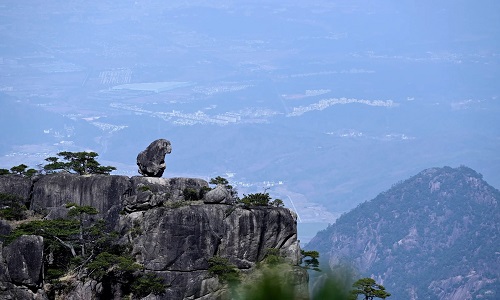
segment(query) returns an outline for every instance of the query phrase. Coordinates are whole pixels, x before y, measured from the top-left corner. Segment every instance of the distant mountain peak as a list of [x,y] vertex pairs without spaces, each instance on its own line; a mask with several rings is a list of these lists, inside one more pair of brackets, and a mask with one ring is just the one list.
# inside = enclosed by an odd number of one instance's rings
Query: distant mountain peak
[[500,295],[500,258],[497,251],[500,244],[500,211],[498,205],[500,198],[500,192],[484,181],[481,174],[468,167],[462,166],[456,168],[447,167],[427,169],[408,179],[398,183],[372,200],[361,204],[351,211],[341,216],[336,222],[320,233],[308,244],[306,248],[315,249],[329,256],[331,268],[348,262],[360,275],[373,277],[380,282],[398,299],[462,299],[472,299],[479,296],[485,299],[497,299]]

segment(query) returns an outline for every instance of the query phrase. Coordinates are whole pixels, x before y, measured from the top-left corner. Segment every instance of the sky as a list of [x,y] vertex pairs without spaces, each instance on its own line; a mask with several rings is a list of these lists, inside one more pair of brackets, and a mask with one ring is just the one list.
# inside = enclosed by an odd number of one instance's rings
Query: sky
[[337,216],[426,168],[466,165],[483,174],[490,184],[500,188],[500,143],[499,102],[500,4],[496,1],[275,1],[271,3],[263,1],[149,1],[3,1],[0,7],[0,122],[0,169],[24,163],[34,167],[59,151],[97,151],[103,164],[117,166],[116,174],[137,175],[135,156],[156,138],[166,138],[172,142],[173,151],[167,158],[167,176],[228,177],[241,193],[269,190],[273,197],[280,197],[301,216],[305,223],[331,224]]

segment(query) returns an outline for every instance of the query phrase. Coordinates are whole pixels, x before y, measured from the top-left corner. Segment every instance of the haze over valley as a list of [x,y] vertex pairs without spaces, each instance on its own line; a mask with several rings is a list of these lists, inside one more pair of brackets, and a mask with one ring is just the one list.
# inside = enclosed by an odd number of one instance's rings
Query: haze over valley
[[494,1],[440,1],[421,1],[417,3],[350,1],[279,1],[275,3],[260,1],[173,1],[84,1],[3,1],[0,8],[0,123],[2,127],[0,147],[0,169],[24,163],[34,167],[59,151],[96,151],[102,164],[118,167],[114,174],[137,175],[136,155],[154,140],[162,137],[171,141],[173,150],[166,158],[167,169],[163,177],[186,176],[205,178],[224,176],[242,193],[266,191],[299,214],[299,237],[305,242],[343,213],[426,168],[465,165],[481,173],[489,184],[500,188],[500,124],[498,117],[500,110],[500,28],[496,25],[500,12],[500,5]]

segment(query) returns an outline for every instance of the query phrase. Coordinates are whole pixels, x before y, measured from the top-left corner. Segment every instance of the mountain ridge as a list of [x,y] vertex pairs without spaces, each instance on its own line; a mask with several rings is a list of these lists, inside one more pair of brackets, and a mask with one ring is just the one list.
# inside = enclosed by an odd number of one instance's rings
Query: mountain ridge
[[306,248],[318,250],[329,259],[328,264],[334,269],[349,262],[352,269],[365,276],[371,276],[384,285],[396,298],[419,299],[472,299],[476,297],[484,299],[495,299],[500,293],[499,271],[500,259],[494,247],[500,243],[499,211],[500,191],[491,186],[484,181],[481,174],[465,166],[455,168],[448,167],[427,169],[408,179],[398,183],[372,200],[363,203],[351,211],[343,215],[333,224],[318,234],[307,244]]

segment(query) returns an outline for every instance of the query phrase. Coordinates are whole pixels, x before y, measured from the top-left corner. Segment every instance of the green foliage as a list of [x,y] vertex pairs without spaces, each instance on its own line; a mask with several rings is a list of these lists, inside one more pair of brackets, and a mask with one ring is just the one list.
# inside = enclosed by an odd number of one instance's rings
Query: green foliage
[[71,267],[76,267],[81,270],[90,259],[92,255],[103,251],[109,248],[113,244],[112,240],[116,240],[115,234],[104,231],[104,221],[101,220],[88,223],[86,219],[88,215],[97,214],[97,210],[90,206],[79,206],[70,202],[68,216],[72,219],[40,220],[36,220],[20,224],[10,235],[6,237],[6,243],[9,243],[20,236],[25,235],[39,235],[44,237],[44,255],[57,257],[57,260],[53,260],[45,259],[46,263],[45,269],[66,270]]
[[266,192],[264,193],[257,193],[245,195],[244,193],[244,197],[239,201],[242,203],[246,206],[253,206],[251,205],[260,206],[265,206],[269,205],[271,198],[269,195],[270,194]]
[[239,282],[240,278],[239,277],[239,273],[238,269],[225,258],[217,256],[215,256],[208,259],[209,266],[208,270],[212,275],[216,275],[223,282],[234,283]]
[[110,249],[114,250],[111,252],[122,253],[126,247],[122,245],[116,243],[119,236],[117,232],[111,231],[106,230],[106,226],[104,220],[98,220],[93,222],[93,224],[84,231],[85,235],[84,237],[87,243],[90,243],[91,249],[94,253],[98,253],[104,251],[111,251]]
[[[209,183],[211,184],[218,185],[222,185],[230,192],[233,199],[237,199],[238,197],[236,189],[234,189],[232,185],[230,185],[228,180],[227,179],[220,176],[216,176],[218,177],[212,178],[210,179]],[[205,193],[210,190],[210,188],[206,188],[209,189],[204,191]]]
[[31,168],[27,170],[26,170],[23,175],[27,176],[28,177],[32,177],[38,174],[39,172],[36,170],[32,168]]
[[12,173],[16,174],[23,175],[26,170],[28,167],[28,166],[24,164],[19,164],[21,165],[15,166],[10,169]]
[[198,190],[191,188],[185,188],[183,191],[184,200],[189,201],[194,201],[202,199],[202,195],[200,198],[200,194]]
[[164,283],[162,278],[154,274],[144,274],[139,272],[143,269],[131,256],[124,254],[118,254],[107,252],[101,252],[86,266],[90,277],[98,281],[102,281],[119,282],[123,285],[125,290],[130,289],[136,298],[142,298],[150,294],[158,295],[163,294],[168,286]]
[[312,294],[312,300],[344,300],[349,299],[350,296],[348,290],[345,285],[338,280],[331,276],[327,276],[326,278],[321,278],[321,280],[317,282],[317,287],[313,289]]
[[[289,276],[294,273],[292,269],[282,268],[278,267],[264,270],[256,279],[242,286],[242,292],[236,290],[232,292],[235,299],[246,300],[265,300],[269,299],[276,300],[303,299],[308,299],[294,284],[293,276]],[[348,288],[338,280],[335,279],[331,276],[324,276],[317,283],[311,293],[311,300],[345,300],[349,298]]]
[[301,250],[301,262],[303,267],[307,269],[311,269],[315,271],[321,271],[319,268],[319,252],[317,251],[307,251]]
[[139,185],[138,189],[140,192],[144,192],[149,191],[151,190],[150,186],[144,185],[140,186]]
[[59,161],[59,157],[51,157],[44,159],[49,163],[44,166],[44,170],[48,173],[54,172],[58,170],[64,170],[70,172],[72,171],[80,175],[93,174],[108,174],[117,168],[110,166],[102,166],[94,159],[99,155],[95,152],[72,152],[64,151],[56,154],[66,161]]
[[374,279],[370,278],[361,278],[352,285],[353,289],[351,291],[351,298],[349,299],[356,300],[360,294],[366,300],[371,300],[375,298],[379,298],[384,299],[392,295],[386,291],[385,292],[385,287],[376,283]]
[[276,266],[285,262],[283,255],[281,255],[280,250],[275,248],[268,248],[265,256],[263,262],[270,266]]
[[63,170],[69,172],[70,172],[70,168],[69,163],[61,162],[60,162],[58,157],[49,157],[44,160],[48,162],[48,164],[44,165],[43,168],[46,173],[53,173],[59,170]]
[[[45,270],[53,269],[51,272],[59,273],[64,272],[68,269],[71,263],[71,258],[76,256],[74,246],[77,242],[77,235],[79,231],[79,223],[75,220],[56,219],[58,220],[36,220],[20,224],[19,226],[12,231],[10,235],[5,238],[5,244],[9,244],[14,240],[23,235],[38,235],[44,237],[44,254]],[[58,258],[51,262],[48,255]]]
[[65,206],[70,209],[69,210],[68,215],[70,217],[83,217],[83,215],[94,215],[98,213],[97,209],[91,206],[80,206],[73,203],[69,203]]
[[272,269],[264,272],[256,281],[246,285],[243,295],[240,299],[245,300],[266,300],[270,299],[277,300],[288,300],[297,298],[296,291],[289,281],[284,278],[283,273],[276,269]]
[[217,178],[211,178],[209,182],[211,184],[218,185],[220,184],[225,186],[229,184],[228,180],[220,176],[215,177]]
[[68,203],[65,207],[69,208],[68,217],[77,219],[79,223],[79,243],[81,251],[80,256],[86,256],[86,251],[87,245],[93,241],[91,230],[92,226],[85,226],[86,220],[89,215],[95,215],[99,212],[97,209],[91,206],[80,206],[76,204],[72,203]]
[[8,207],[0,209],[0,218],[7,220],[13,221],[14,220],[18,221],[21,220],[26,219],[26,212],[27,210],[25,206],[19,203],[13,203]]
[[282,207],[284,206],[284,202],[280,199],[275,199],[269,203],[271,205],[277,207]]
[[[96,208],[89,206],[80,206],[70,202],[65,207],[69,208],[68,215],[71,219],[43,220],[36,220],[20,224],[6,239],[6,244],[23,235],[40,235],[44,237],[44,267],[46,280],[52,284],[50,293],[55,294],[69,287],[58,279],[69,272],[76,275],[78,280],[84,280],[88,277],[112,285],[119,283],[124,293],[133,293],[134,297],[141,298],[150,294],[162,294],[167,287],[161,278],[151,274],[143,274],[141,265],[137,263],[130,254],[131,249],[125,245],[118,244],[118,233],[106,231],[104,220],[87,222],[86,217],[99,213]],[[137,221],[134,225],[134,229],[140,230],[140,225]]]
[[202,199],[204,199],[202,198],[206,195],[205,194],[212,190],[211,188],[206,186],[202,186],[199,193],[199,198]]
[[47,280],[51,281],[59,279],[60,277],[64,276],[65,272],[66,271],[61,269],[55,268],[51,268],[47,269],[45,276]]
[[127,256],[123,255],[119,255],[107,252],[101,252],[86,266],[89,271],[89,276],[97,281],[101,281],[105,277],[113,277],[115,280],[120,278],[125,279],[131,276],[133,272],[143,269],[140,265],[136,263],[132,257]]
[[18,202],[21,200],[18,196],[10,194],[2,193],[0,193],[0,205],[3,206],[9,205],[13,203],[14,202]]
[[133,281],[131,285],[131,289],[135,296],[142,298],[150,294],[159,295],[163,294],[168,286],[164,283],[163,279],[155,274],[149,274],[143,274],[136,277]]
[[130,233],[132,237],[133,238],[134,238],[142,234],[143,233],[140,222],[138,220],[134,220],[132,230],[131,228]]
[[52,242],[57,244],[57,240],[54,239],[57,238],[64,240],[72,240],[73,236],[79,232],[79,223],[75,220],[58,219],[54,220],[36,220],[25,223],[20,224],[17,228],[13,230],[6,240],[7,244],[19,237],[23,235],[39,235]]
[[0,175],[15,174],[24,176],[31,177],[39,173],[38,172],[38,171],[32,168],[28,169],[28,166],[24,164],[20,164],[20,165],[10,168],[10,173],[8,169],[0,169]]
[[14,195],[0,193],[0,217],[7,220],[22,220],[26,218],[26,213],[27,209],[26,206],[21,203],[22,199]]
[[239,200],[240,204],[241,202],[245,207],[254,206],[267,206],[282,207],[284,206],[284,202],[280,199],[274,199],[273,201],[268,192],[263,192],[265,193],[255,193],[246,195],[244,194],[242,199]]

